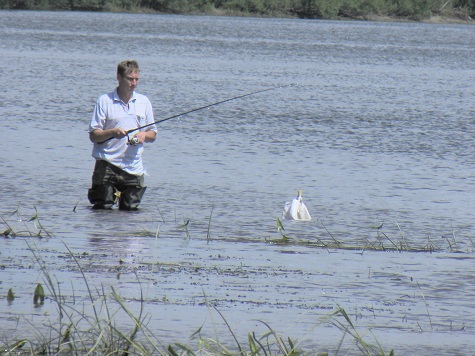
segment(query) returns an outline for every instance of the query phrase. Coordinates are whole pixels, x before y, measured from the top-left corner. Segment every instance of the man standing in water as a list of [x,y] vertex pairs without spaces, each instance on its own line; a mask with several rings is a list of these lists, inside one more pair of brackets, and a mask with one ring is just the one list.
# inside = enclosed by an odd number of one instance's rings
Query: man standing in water
[[92,155],[96,160],[92,180],[92,186],[88,192],[88,198],[94,209],[110,209],[117,201],[120,210],[137,210],[146,188],[144,184],[144,171],[142,157],[144,142],[155,142],[157,130],[155,124],[127,135],[127,131],[155,122],[151,102],[147,97],[134,91],[138,84],[140,71],[138,63],[134,60],[127,60],[118,64],[117,73],[118,87],[112,92],[100,96],[96,102],[89,128],[89,136],[93,146]]

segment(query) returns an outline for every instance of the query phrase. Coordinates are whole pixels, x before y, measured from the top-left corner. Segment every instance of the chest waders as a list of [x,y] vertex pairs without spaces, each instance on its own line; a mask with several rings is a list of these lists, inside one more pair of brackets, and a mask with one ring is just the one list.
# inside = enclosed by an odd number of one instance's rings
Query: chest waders
[[110,209],[117,203],[120,210],[137,210],[146,189],[144,185],[144,175],[138,176],[132,175],[109,163],[103,160],[97,160],[95,166],[92,179],[92,186],[88,191],[88,198],[94,209]]

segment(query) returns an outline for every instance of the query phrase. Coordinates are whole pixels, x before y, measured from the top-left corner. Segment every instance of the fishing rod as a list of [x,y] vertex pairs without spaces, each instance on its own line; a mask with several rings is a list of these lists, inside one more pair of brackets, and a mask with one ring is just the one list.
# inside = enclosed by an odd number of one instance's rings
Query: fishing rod
[[[275,87],[260,90],[241,95],[230,98],[223,100],[210,104],[189,110],[189,111],[184,112],[162,119],[153,122],[127,131],[126,130],[127,138],[129,134],[144,128],[160,123],[185,115],[198,111],[218,105],[224,103],[234,100],[257,94],[290,86],[294,84],[290,84],[288,85],[283,85]],[[115,137],[111,137],[106,140],[98,143],[102,144],[114,138]],[[133,144],[139,143],[129,139],[129,143],[131,140]]]

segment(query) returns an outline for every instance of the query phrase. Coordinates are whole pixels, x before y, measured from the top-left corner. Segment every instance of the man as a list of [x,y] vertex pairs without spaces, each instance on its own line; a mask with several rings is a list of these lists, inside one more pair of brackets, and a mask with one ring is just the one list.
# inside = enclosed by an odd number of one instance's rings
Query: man
[[[157,129],[155,125],[151,102],[147,97],[134,91],[138,84],[140,71],[138,63],[134,60],[127,60],[118,64],[117,71],[118,86],[113,92],[102,95],[97,100],[89,128],[89,138],[94,143],[92,153],[96,161],[92,178],[92,186],[88,193],[88,198],[94,209],[110,209],[117,202],[120,210],[137,210],[146,188],[144,184],[144,171],[142,157],[144,142],[155,142]],[[149,124],[153,124],[128,135],[127,131]]]

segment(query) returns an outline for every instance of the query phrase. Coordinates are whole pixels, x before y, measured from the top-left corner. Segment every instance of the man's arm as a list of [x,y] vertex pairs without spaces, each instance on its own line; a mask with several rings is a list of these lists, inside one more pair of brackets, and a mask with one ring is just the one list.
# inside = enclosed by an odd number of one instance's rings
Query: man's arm
[[113,129],[108,129],[104,130],[100,129],[95,129],[89,133],[89,137],[91,142],[103,142],[111,138],[115,138],[119,139],[125,137],[127,134],[125,130],[121,128],[111,128]]

